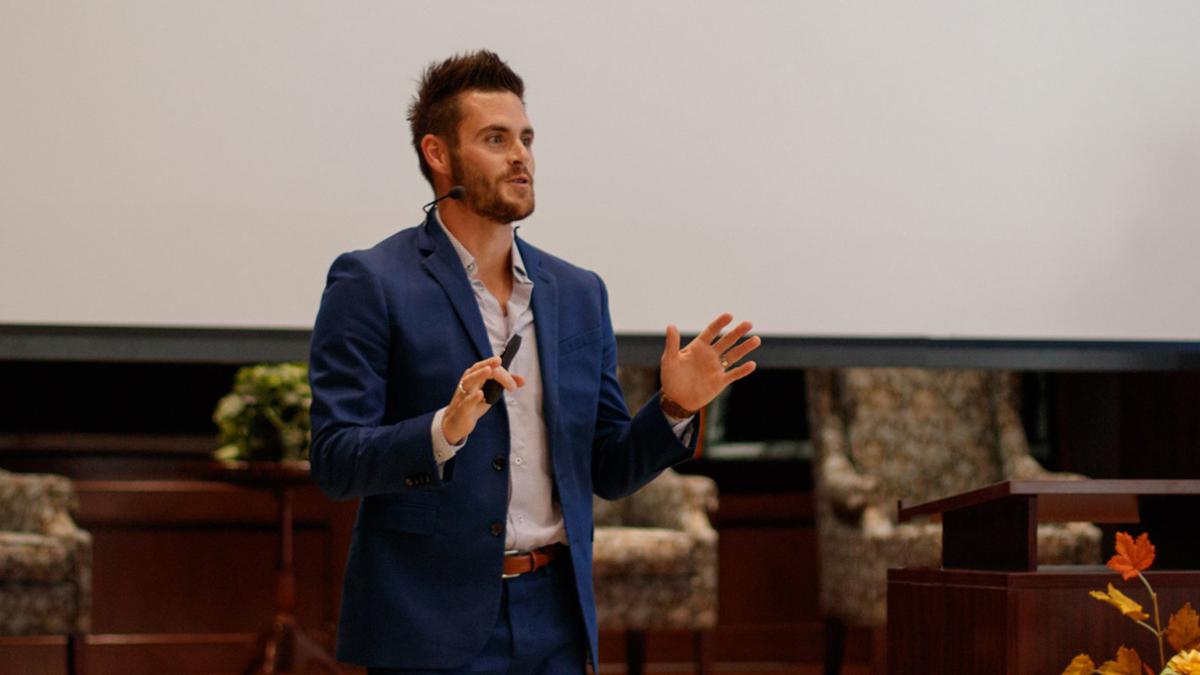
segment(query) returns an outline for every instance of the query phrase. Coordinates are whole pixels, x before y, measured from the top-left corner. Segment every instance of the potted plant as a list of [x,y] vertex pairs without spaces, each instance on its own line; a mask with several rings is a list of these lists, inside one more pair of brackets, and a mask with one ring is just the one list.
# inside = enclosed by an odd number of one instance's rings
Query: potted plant
[[301,362],[246,366],[237,371],[232,391],[219,400],[213,414],[213,419],[219,430],[219,447],[214,456],[223,461],[292,461],[307,460],[311,433],[310,412],[312,396],[307,377],[307,366]]

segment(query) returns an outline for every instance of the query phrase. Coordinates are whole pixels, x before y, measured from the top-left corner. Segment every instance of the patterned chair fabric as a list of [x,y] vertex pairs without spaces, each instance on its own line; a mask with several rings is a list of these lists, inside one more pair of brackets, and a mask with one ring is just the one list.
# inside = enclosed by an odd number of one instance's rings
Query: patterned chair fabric
[[[930,500],[1008,479],[1075,479],[1079,475],[1048,472],[1031,456],[1018,413],[1019,377],[1010,372],[970,370],[881,369],[810,370],[807,374],[810,424],[816,452],[814,475],[820,573],[820,604],[825,615],[855,626],[876,627],[886,624],[886,570],[890,567],[937,567],[941,562],[941,527],[931,522],[897,523],[896,500]],[[1100,529],[1089,523],[1043,524],[1037,529],[1040,564],[1098,564]]]
[[[662,629],[707,630],[717,625],[717,533],[709,521],[709,513],[717,508],[716,483],[707,477],[681,475],[669,469],[631,496],[612,502],[594,497],[595,533],[593,571],[599,625],[602,630],[635,631]],[[655,370],[621,367],[619,375],[630,409],[636,409],[655,392]]]
[[78,506],[72,484],[64,476],[16,474],[0,470],[0,635],[69,634],[87,632],[90,628],[91,536],[76,526],[70,514]]

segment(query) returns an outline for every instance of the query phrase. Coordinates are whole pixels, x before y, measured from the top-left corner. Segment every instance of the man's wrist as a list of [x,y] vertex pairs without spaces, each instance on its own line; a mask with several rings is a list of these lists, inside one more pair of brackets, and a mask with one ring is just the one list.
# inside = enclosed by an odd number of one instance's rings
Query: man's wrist
[[695,415],[699,411],[693,410],[689,410],[671,399],[665,393],[660,395],[660,406],[664,413],[669,417],[681,420],[687,419]]
[[459,443],[451,444],[445,433],[443,419],[447,410],[443,408],[435,413],[431,429],[432,441],[435,461],[440,465],[454,457],[456,453],[463,445],[466,439],[461,439]]

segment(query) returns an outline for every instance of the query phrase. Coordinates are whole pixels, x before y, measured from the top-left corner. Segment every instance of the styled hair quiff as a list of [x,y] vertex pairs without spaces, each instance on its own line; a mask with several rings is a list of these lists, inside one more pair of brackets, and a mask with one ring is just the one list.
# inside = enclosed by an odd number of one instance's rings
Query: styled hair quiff
[[486,50],[452,56],[444,61],[431,63],[423,73],[417,93],[409,107],[407,118],[410,124],[413,145],[418,156],[421,172],[432,186],[434,177],[421,149],[421,141],[425,135],[432,134],[446,139],[452,148],[458,145],[457,128],[462,117],[457,95],[471,90],[486,91],[507,91],[513,93],[524,103],[524,85],[522,80],[496,53]]

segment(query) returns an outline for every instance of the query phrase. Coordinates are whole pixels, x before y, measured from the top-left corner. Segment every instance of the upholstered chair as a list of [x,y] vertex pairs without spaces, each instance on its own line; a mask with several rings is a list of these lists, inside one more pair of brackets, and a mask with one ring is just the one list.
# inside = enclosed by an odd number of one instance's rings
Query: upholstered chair
[[[876,670],[884,668],[886,609],[886,570],[895,567],[937,567],[941,560],[941,525],[928,522],[897,523],[897,499],[924,501],[1010,479],[1073,479],[1078,475],[1047,472],[1031,455],[1019,416],[1019,376],[1009,372],[973,370],[879,369],[810,370],[806,373],[811,434],[815,445],[814,477],[820,580],[820,606],[826,618],[826,673],[840,673],[846,625],[871,629]],[[1040,564],[1090,564],[1099,562],[1100,529],[1088,523],[1043,524],[1038,527]]]
[[49,475],[17,474],[0,470],[0,635],[63,635],[68,637],[68,661],[73,670],[83,636],[90,628],[91,554],[91,536],[76,526],[70,514],[76,506],[76,497],[71,484],[65,477]]
[[[614,502],[594,498],[595,533],[593,570],[599,628],[604,631],[622,631],[626,637],[628,674],[641,674],[644,657],[644,633],[651,630],[681,630],[692,631],[697,672],[705,673],[710,664],[712,649],[711,631],[717,624],[717,534],[708,517],[717,507],[716,483],[707,477],[681,475],[669,469],[633,495]],[[655,385],[654,370],[622,368],[620,376],[627,399],[634,409],[652,395]]]

